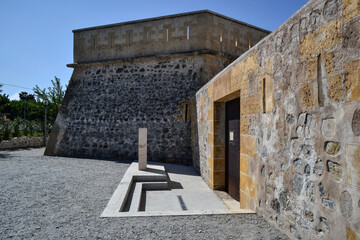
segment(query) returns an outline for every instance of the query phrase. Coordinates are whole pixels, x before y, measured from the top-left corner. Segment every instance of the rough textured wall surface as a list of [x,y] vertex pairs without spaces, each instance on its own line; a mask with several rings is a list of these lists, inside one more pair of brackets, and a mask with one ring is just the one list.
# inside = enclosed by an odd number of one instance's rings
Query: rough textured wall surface
[[175,161],[179,163],[190,164],[192,159],[191,138],[191,99],[199,88],[224,67],[230,63],[230,59],[206,55],[186,56],[145,59],[115,63],[106,65],[88,65],[76,67],[75,69],[48,145],[45,154],[52,155],[128,160],[137,160],[138,138],[138,128],[143,127],[148,128],[148,160],[153,161]]
[[223,133],[223,103],[240,96],[240,204],[242,208],[250,208],[255,210],[294,238],[303,239],[359,239],[360,233],[360,64],[360,2],[356,0],[312,0],[276,30],[220,73],[196,93],[199,148],[201,174],[213,189],[225,187],[225,159]]

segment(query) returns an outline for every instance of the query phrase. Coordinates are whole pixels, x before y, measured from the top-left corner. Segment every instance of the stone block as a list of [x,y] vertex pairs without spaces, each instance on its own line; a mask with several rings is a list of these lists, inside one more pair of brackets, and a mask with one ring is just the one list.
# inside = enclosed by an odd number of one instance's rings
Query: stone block
[[248,96],[249,92],[249,80],[247,76],[245,78],[244,76],[241,80],[241,85],[240,96],[243,97]]
[[360,108],[359,108],[355,110],[353,115],[351,127],[353,132],[355,136],[360,136]]
[[333,73],[334,67],[334,55],[332,51],[327,51],[329,52],[326,52],[324,56],[325,66],[326,71],[327,75],[331,75]]
[[359,36],[360,32],[360,24],[359,17],[357,17],[350,20],[343,25],[342,38],[343,39],[342,43],[342,47],[350,52],[355,51],[354,54],[360,47],[360,40]]
[[147,168],[147,128],[139,128],[139,135],[138,150],[139,160],[138,158],[139,166],[139,170],[146,170]]
[[314,80],[316,78],[317,74],[317,63],[318,65],[317,57],[312,57],[314,58],[310,58],[307,62],[307,79],[310,80]]
[[240,134],[243,134],[248,135],[249,133],[249,117],[245,116],[246,117],[240,117]]
[[236,64],[231,70],[231,92],[232,92],[240,90],[241,86],[241,80],[243,76],[243,64]]
[[347,218],[351,217],[353,212],[353,207],[352,198],[349,192],[348,191],[344,191],[341,193],[340,200],[340,207],[342,215]]
[[303,107],[316,106],[318,105],[317,95],[316,90],[316,86],[315,82],[308,82],[301,85],[301,87],[300,92],[302,104]]
[[227,72],[215,80],[214,84],[214,88],[213,92],[214,96],[213,96],[215,101],[216,101],[222,98],[231,93],[231,72],[229,71]]
[[297,173],[296,172],[293,176],[293,189],[297,195],[300,195],[303,187],[304,182],[303,181],[304,179],[302,175]]
[[325,138],[330,139],[334,138],[336,135],[336,120],[333,118],[328,118],[330,119],[325,119],[322,121],[321,130],[322,134]]
[[208,120],[212,121],[213,119],[214,121],[214,109],[212,108],[210,109],[208,109]]
[[345,68],[345,88],[346,100],[347,102],[356,101],[360,99],[360,60],[350,62],[346,63]]
[[267,95],[266,94],[265,101],[265,111],[266,113],[271,112],[272,112],[274,108],[274,104],[273,95],[271,94]]
[[247,115],[254,114],[262,112],[262,96],[258,94],[253,94],[253,95],[246,97],[242,98],[240,102],[240,115]]
[[355,232],[355,231],[348,227],[346,227],[346,240],[360,240],[360,235]]
[[255,199],[256,197],[256,189],[257,185],[254,179],[253,179],[247,175],[242,173],[240,173],[240,189],[241,191],[246,193],[249,195],[250,199]]
[[200,106],[204,105],[205,101],[205,99],[206,98],[202,97],[200,99]]
[[243,60],[244,62],[244,72],[245,76],[246,76],[258,69],[257,57],[258,55],[256,50],[254,50]]
[[248,175],[249,173],[249,156],[243,155],[241,153],[240,158],[240,172],[241,172]]
[[360,145],[347,144],[346,147],[346,184],[357,187],[360,187]]
[[[214,169],[214,158],[212,157],[208,157],[207,160],[208,166],[210,170],[212,170]],[[209,171],[211,172],[213,171]]]
[[329,77],[327,80],[329,84],[329,86],[327,90],[327,94],[330,99],[337,102],[341,101],[343,98],[343,85],[341,77],[341,75],[334,75],[336,76]]
[[343,167],[339,164],[335,162],[328,160],[327,163],[327,169],[331,177],[332,176],[335,180],[340,181],[343,177]]
[[212,133],[208,133],[208,144],[214,144],[214,134]]
[[242,135],[240,137],[240,153],[243,154],[250,156],[255,157],[257,156],[256,149],[257,151],[256,137],[252,136],[248,136]]
[[213,92],[214,84],[212,83],[208,85],[208,96],[213,96]]
[[320,159],[318,159],[315,163],[313,173],[317,175],[317,176],[321,176],[323,174],[323,170],[324,166],[323,165],[323,161]]
[[347,21],[356,16],[360,14],[360,4],[359,0],[344,0],[343,3],[343,15],[344,21]]
[[338,154],[338,153],[340,150],[340,143],[338,142],[327,141],[329,142],[325,142],[325,152],[330,155],[334,155]]
[[336,209],[336,205],[335,201],[332,200],[327,198],[323,198],[322,201],[323,206],[325,206],[327,208],[334,210]]
[[316,56],[323,51],[331,47],[340,43],[341,39],[341,34],[340,21],[336,20],[332,22],[313,33],[308,35],[301,41],[300,46],[300,59],[303,60],[311,56]]
[[240,191],[240,208],[243,209],[247,209],[251,208],[249,207],[250,203],[249,205],[250,200],[249,195],[242,191]]

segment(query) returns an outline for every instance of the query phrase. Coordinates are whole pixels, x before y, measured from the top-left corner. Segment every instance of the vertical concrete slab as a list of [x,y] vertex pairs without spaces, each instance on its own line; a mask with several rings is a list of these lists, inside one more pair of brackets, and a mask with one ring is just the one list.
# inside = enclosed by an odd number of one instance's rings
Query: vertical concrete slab
[[147,168],[147,128],[139,128],[139,133],[138,152],[139,170],[146,170]]

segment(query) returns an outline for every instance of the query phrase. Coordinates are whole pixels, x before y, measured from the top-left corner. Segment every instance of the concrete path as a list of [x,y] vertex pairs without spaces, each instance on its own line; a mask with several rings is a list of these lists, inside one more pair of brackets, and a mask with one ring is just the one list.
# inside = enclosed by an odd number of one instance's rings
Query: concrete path
[[200,211],[225,210],[229,210],[220,199],[205,183],[192,167],[170,164],[163,164],[168,174],[170,181],[170,190],[166,191],[146,191],[146,204],[145,211],[168,211],[183,212]]
[[101,218],[100,216],[128,167],[130,163],[97,160],[54,157],[43,156],[44,149],[38,149],[0,152],[0,239],[289,239],[255,214],[173,216],[118,218]]

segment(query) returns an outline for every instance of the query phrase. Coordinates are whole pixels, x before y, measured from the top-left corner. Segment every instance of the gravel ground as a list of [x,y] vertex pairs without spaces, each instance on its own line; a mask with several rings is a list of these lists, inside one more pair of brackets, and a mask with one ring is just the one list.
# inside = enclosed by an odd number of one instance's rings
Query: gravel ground
[[120,181],[129,164],[109,161],[42,156],[45,148],[37,149],[0,152],[0,239],[289,239],[271,226],[261,218],[251,214],[231,215],[177,216],[155,217],[107,218],[99,217]]

